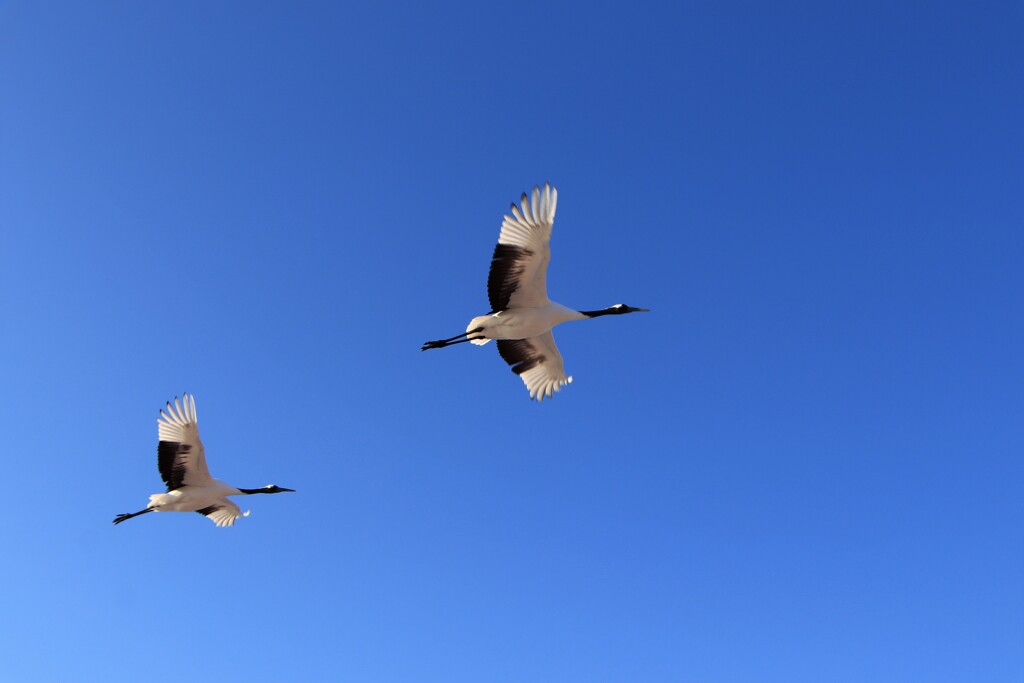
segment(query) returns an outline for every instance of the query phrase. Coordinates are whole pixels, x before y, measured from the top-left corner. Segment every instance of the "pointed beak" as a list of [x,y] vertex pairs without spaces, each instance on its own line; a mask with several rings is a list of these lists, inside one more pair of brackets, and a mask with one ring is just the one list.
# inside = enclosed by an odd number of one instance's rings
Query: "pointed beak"
[[279,486],[280,492],[295,492],[295,490],[291,489],[284,488]]
[[650,309],[642,308],[632,308],[632,312],[649,312]]

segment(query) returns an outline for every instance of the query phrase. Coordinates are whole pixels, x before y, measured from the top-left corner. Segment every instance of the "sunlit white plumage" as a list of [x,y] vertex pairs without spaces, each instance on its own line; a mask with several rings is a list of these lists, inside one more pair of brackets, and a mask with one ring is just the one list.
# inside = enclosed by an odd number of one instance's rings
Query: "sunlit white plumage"
[[293,490],[271,485],[258,489],[241,489],[233,487],[211,476],[205,458],[204,448],[199,435],[194,397],[185,393],[180,401],[176,396],[173,403],[168,402],[158,418],[158,468],[167,488],[167,492],[150,495],[150,504],[140,512],[118,515],[114,520],[115,525],[144,513],[169,511],[200,512],[220,527],[232,526],[237,518],[250,515],[248,511],[244,512],[226,496],[287,492]]
[[464,333],[447,339],[426,342],[421,349],[442,348],[467,341],[479,346],[496,339],[500,355],[523,380],[532,399],[542,400],[573,380],[565,373],[562,359],[551,332],[552,328],[564,322],[592,318],[604,315],[647,311],[620,304],[597,311],[578,311],[548,300],[546,286],[546,275],[550,257],[549,242],[557,205],[557,190],[546,183],[543,189],[535,185],[530,198],[524,192],[519,206],[511,205],[511,215],[505,215],[488,277],[488,292],[492,312],[472,318]]

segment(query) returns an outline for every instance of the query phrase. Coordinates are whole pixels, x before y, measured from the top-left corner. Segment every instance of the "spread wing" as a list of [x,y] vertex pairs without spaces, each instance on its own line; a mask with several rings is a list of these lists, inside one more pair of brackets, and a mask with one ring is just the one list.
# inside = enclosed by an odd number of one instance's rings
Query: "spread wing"
[[219,527],[227,527],[232,526],[237,518],[249,516],[249,512],[242,513],[239,507],[231,500],[224,498],[208,507],[195,511],[205,516],[215,523]]
[[557,190],[546,183],[542,191],[537,185],[532,192],[532,200],[524,193],[521,198],[521,208],[512,203],[511,214],[504,217],[498,243],[494,251],[488,279],[488,294],[492,312],[497,312],[513,307],[539,307],[548,303],[546,288],[546,273],[550,258],[549,242],[557,203]]
[[161,410],[158,425],[159,442],[158,447],[158,467],[162,478],[166,484],[168,491],[172,491],[184,485],[203,485],[209,483],[212,479],[206,463],[203,446],[199,436],[194,398],[186,393],[181,401],[175,396],[174,403],[168,402],[165,408]]
[[537,336],[519,340],[497,340],[498,351],[503,359],[510,365],[513,372],[520,376],[529,392],[531,398],[540,401],[546,396],[550,397],[563,386],[572,382],[572,378],[565,375],[562,358],[555,344],[552,333],[549,331]]

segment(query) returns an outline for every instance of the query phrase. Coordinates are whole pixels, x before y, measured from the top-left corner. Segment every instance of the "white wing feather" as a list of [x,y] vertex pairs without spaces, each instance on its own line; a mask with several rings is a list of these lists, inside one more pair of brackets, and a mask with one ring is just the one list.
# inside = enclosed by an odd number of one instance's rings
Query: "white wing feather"
[[205,458],[204,448],[199,436],[196,407],[194,397],[185,393],[181,402],[176,396],[173,405],[169,402],[161,411],[158,420],[158,433],[160,442],[169,442],[188,445],[191,449],[180,449],[174,464],[184,466],[185,472],[182,483],[186,485],[205,485],[212,480]]
[[212,521],[219,527],[229,527],[234,525],[237,518],[249,516],[250,511],[242,513],[239,507],[231,500],[224,498],[216,503],[217,509],[205,516]]
[[572,377],[566,375],[561,354],[558,350],[550,331],[541,335],[524,340],[534,346],[540,354],[544,355],[544,361],[527,370],[520,374],[532,399],[542,401],[545,396],[549,397],[564,386],[572,382]]
[[523,195],[521,206],[511,205],[511,215],[505,215],[502,225],[498,243],[528,249],[533,255],[519,262],[523,269],[518,286],[510,297],[508,307],[539,307],[548,303],[546,288],[546,273],[550,259],[549,242],[557,204],[557,190],[546,183],[543,190],[536,186],[532,192],[532,200]]

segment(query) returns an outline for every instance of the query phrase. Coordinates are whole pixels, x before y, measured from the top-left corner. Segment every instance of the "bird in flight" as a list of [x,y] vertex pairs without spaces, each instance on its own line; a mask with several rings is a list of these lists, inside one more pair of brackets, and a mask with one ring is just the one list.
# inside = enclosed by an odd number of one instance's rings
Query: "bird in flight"
[[167,487],[167,493],[152,494],[147,507],[137,512],[118,515],[112,522],[119,524],[133,517],[152,512],[178,511],[183,512],[197,512],[207,517],[219,527],[232,526],[238,517],[249,516],[249,512],[242,513],[240,509],[228,496],[292,492],[294,490],[271,485],[255,489],[235,488],[211,476],[206,463],[204,448],[199,435],[194,397],[185,392],[181,401],[176,396],[173,405],[169,401],[158,417],[158,469]]
[[523,192],[519,206],[511,205],[511,215],[505,215],[492,259],[488,279],[488,296],[492,312],[472,319],[463,333],[453,337],[424,343],[422,351],[468,342],[479,346],[496,339],[500,355],[525,384],[531,399],[542,400],[573,380],[566,373],[551,331],[554,326],[571,320],[584,320],[606,315],[618,315],[649,310],[620,304],[593,311],[578,311],[549,300],[546,288],[546,273],[550,258],[549,242],[557,203],[557,190],[546,183],[543,189],[535,185],[530,198]]

